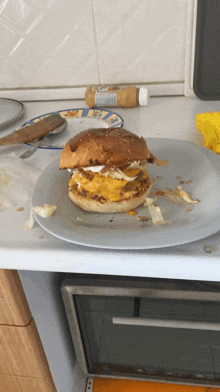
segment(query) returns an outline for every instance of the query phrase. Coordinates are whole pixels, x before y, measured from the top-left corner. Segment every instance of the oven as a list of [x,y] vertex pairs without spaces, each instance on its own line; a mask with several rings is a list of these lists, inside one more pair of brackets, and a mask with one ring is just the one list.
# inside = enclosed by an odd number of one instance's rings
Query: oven
[[152,380],[197,385],[220,386],[220,287],[218,283],[172,280],[99,276],[76,275],[63,280],[61,289],[65,308],[78,363],[87,377],[111,377],[127,379]]

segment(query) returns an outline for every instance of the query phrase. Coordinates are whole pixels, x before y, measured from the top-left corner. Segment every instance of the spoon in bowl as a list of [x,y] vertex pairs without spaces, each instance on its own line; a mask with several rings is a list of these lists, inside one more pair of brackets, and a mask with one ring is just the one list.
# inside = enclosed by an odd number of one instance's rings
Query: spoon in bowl
[[65,123],[61,125],[51,132],[43,136],[38,139],[33,143],[30,146],[26,151],[19,156],[19,159],[25,159],[33,155],[33,154],[37,149],[37,148],[41,146],[44,139],[47,138],[53,138],[57,135],[61,133],[66,129],[67,125],[67,121],[65,121]]

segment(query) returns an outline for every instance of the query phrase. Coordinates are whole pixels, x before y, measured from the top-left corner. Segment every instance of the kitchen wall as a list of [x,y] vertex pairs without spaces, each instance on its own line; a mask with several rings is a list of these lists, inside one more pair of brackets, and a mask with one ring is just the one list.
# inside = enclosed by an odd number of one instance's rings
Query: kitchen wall
[[153,84],[164,83],[184,83],[185,77],[186,42],[188,16],[193,0],[74,0],[0,0],[0,89],[83,86],[90,84],[149,83]]

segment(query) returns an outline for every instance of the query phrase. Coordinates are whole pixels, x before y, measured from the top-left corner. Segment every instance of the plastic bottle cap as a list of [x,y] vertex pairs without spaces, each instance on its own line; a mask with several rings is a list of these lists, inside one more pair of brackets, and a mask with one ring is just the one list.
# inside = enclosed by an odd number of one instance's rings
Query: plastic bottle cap
[[141,87],[139,90],[139,105],[142,106],[147,106],[148,104],[148,89],[145,87]]

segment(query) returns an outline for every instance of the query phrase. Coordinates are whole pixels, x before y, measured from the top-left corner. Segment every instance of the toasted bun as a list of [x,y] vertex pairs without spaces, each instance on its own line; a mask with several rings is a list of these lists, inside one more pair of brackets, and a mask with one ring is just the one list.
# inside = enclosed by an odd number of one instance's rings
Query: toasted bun
[[136,208],[145,202],[147,196],[149,195],[151,186],[144,192],[143,192],[138,196],[134,197],[130,199],[114,202],[109,202],[99,203],[101,202],[95,200],[87,199],[84,197],[71,190],[69,190],[69,196],[72,201],[78,206],[85,211],[103,213],[115,213],[126,212],[130,210],[132,210]]
[[149,152],[145,139],[134,134],[124,129],[116,128],[100,128],[98,129],[91,129],[78,133],[76,136],[69,140],[62,151],[60,161],[59,169],[70,169],[78,167],[86,167],[98,165],[115,166],[125,165],[127,163],[135,161],[154,160],[154,156]]

